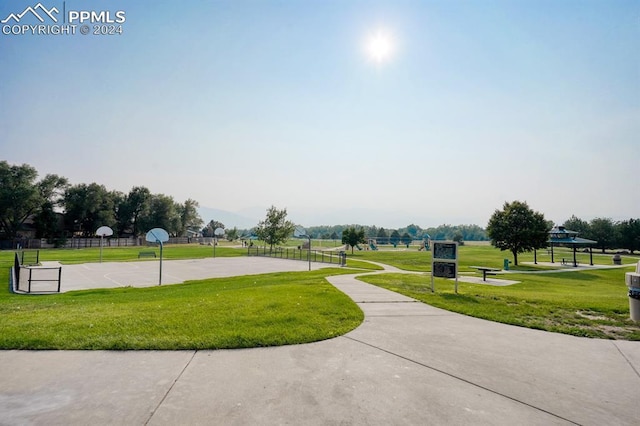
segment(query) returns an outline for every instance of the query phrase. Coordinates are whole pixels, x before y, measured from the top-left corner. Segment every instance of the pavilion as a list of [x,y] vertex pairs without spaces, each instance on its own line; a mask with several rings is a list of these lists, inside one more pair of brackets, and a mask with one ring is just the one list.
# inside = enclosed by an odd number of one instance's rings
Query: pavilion
[[554,246],[564,245],[572,248],[573,256],[573,266],[577,268],[576,251],[578,246],[585,246],[588,248],[590,256],[590,265],[593,266],[592,246],[598,243],[596,241],[578,237],[578,232],[574,231],[568,230],[563,226],[554,226],[549,232],[549,242],[551,254],[551,262],[554,263]]

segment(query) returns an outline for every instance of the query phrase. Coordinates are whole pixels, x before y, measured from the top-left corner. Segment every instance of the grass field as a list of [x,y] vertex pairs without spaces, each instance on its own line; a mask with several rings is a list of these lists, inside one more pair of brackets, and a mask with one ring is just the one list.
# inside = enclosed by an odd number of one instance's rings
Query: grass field
[[[357,260],[371,260],[391,265],[405,270],[426,272],[431,270],[431,251],[419,251],[415,249],[392,248],[391,247],[383,247],[377,251],[370,250],[354,251],[353,256],[349,251],[349,258]],[[486,245],[464,245],[459,248],[459,267],[461,272],[475,272],[470,266],[487,266],[497,268],[502,268],[504,258],[513,261],[511,254]],[[527,264],[535,262],[533,253],[519,254],[519,266],[510,264],[510,270],[528,271],[565,268],[561,263],[561,258],[573,259],[571,251],[564,248],[554,248],[555,267]],[[604,265],[612,265],[612,254],[593,253],[593,264]],[[537,262],[551,262],[551,257],[546,250],[540,250],[537,254]],[[577,260],[579,264],[589,264],[589,253],[577,253]],[[640,257],[636,256],[622,256],[623,263],[628,264],[637,263]]]
[[[327,283],[324,276],[355,272],[351,269],[332,268],[309,272],[283,273],[195,281],[175,286],[82,291],[43,296],[12,295],[8,289],[8,276],[14,252],[0,252],[0,283],[6,283],[0,292],[0,349],[166,349],[237,348],[301,343],[325,339],[346,333],[362,322],[362,312],[350,299]],[[514,286],[500,287],[459,283],[459,294],[454,294],[452,281],[436,279],[436,294],[430,293],[430,277],[426,274],[386,274],[364,277],[365,281],[408,295],[437,307],[499,322],[582,336],[636,340],[640,340],[640,327],[629,319],[627,289],[624,283],[624,272],[630,268],[620,269],[566,272],[547,274],[513,274],[508,277],[523,282]],[[431,259],[429,253],[415,250],[355,251],[348,264],[364,266],[366,260],[384,263],[412,271],[429,271]],[[462,246],[460,250],[460,271],[473,274],[472,265],[501,267],[506,254],[489,246]],[[55,260],[65,263],[97,262],[99,258],[99,249],[41,250],[40,261]],[[212,256],[212,246],[166,246],[164,253],[166,259],[204,258]],[[104,248],[103,261],[135,261],[141,248]],[[246,251],[227,247],[217,247],[216,256],[244,256]],[[611,255],[594,255],[594,263],[611,264]],[[533,255],[525,254],[520,257],[521,262],[533,261]],[[626,256],[622,259],[630,266],[638,257]],[[521,265],[516,270],[534,270],[535,266]],[[548,261],[547,254],[539,254],[538,261]],[[579,258],[579,262],[588,264],[588,259]]]
[[[347,269],[334,268],[301,273],[281,273],[195,281],[173,286],[90,290],[43,296],[27,296],[10,294],[6,285],[0,295],[0,349],[203,349],[236,348],[293,344],[322,340],[346,333],[360,324],[363,318],[362,311],[350,299],[327,282],[324,276],[354,272]],[[61,260],[71,263],[95,259],[93,249],[41,251],[41,260]],[[138,251],[129,249],[103,250],[103,260],[133,260]],[[12,252],[0,252],[0,282],[8,283],[9,268],[12,261]],[[172,250],[174,257],[201,254],[196,246]]]
[[520,281],[520,284],[504,287],[458,282],[458,294],[454,294],[454,282],[439,278],[435,280],[435,293],[431,293],[430,276],[419,274],[389,274],[360,277],[363,281],[398,292],[443,309],[493,321],[520,326],[580,336],[632,340],[640,340],[640,324],[634,323],[629,317],[629,305],[624,277],[625,269],[615,269],[545,274],[511,274],[507,278]]

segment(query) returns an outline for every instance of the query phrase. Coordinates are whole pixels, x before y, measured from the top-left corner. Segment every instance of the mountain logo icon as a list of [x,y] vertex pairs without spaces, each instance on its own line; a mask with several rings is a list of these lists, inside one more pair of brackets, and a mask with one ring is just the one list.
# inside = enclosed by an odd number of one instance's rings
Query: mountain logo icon
[[9,14],[6,18],[0,21],[3,24],[5,24],[12,20],[16,23],[19,23],[22,18],[29,13],[36,17],[41,23],[45,22],[44,16],[49,17],[52,21],[57,23],[58,21],[54,14],[58,14],[59,12],[57,8],[53,7],[49,10],[40,3],[39,3],[33,7],[29,6],[25,8],[23,12],[18,14],[13,13]]

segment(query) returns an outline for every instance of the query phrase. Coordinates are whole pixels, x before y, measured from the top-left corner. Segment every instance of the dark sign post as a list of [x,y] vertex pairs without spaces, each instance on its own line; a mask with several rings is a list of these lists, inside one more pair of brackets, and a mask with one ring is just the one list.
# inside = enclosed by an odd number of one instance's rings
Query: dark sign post
[[434,292],[434,277],[455,278],[455,292],[457,295],[458,279],[457,281],[458,269],[458,243],[454,241],[432,241],[432,263],[431,286],[432,292]]

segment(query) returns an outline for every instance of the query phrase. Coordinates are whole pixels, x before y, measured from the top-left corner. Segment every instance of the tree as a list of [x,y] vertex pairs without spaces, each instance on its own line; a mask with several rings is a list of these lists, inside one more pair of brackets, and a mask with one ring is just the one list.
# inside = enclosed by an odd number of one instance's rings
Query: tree
[[454,241],[458,243],[458,245],[464,245],[464,240],[463,236],[461,232],[456,232],[452,239]]
[[518,254],[536,249],[542,248],[546,246],[548,239],[548,226],[543,214],[530,209],[526,202],[514,201],[511,203],[505,202],[502,210],[495,210],[489,221],[487,228],[487,233],[491,240],[491,244],[501,250],[509,250],[513,254],[514,260],[514,264],[518,266]]
[[236,226],[233,229],[229,230],[226,231],[226,237],[228,241],[233,241],[239,238],[239,232]]
[[377,244],[388,244],[388,235],[384,228],[382,227],[380,228],[379,228],[377,232],[376,237]]
[[401,242],[407,246],[407,249],[413,240],[411,236],[408,232],[405,232],[401,237]]
[[38,213],[34,215],[34,223],[36,230],[35,238],[47,238],[50,242],[53,241],[57,246],[64,238],[64,228],[61,222],[61,216],[54,211],[54,207],[52,203],[47,200],[42,206]]
[[601,249],[603,254],[607,248],[608,249],[614,248],[614,244],[616,240],[616,235],[614,225],[611,219],[607,218],[595,218],[590,223],[589,230],[590,228],[589,237],[590,238],[597,241],[596,246]]
[[419,230],[420,231],[421,231],[420,227],[414,224],[411,224],[407,226],[406,231],[411,237],[413,239],[418,237]]
[[564,222],[563,225],[565,229],[578,232],[578,235],[584,238],[588,238],[590,231],[590,227],[589,223],[579,218],[574,215],[572,215],[569,219]]
[[4,161],[0,161],[0,233],[10,240],[16,238],[20,229],[27,218],[40,212],[46,202],[52,207],[58,204],[61,192],[67,186],[67,179],[54,175],[47,175],[40,182],[35,181],[38,175],[36,169],[29,165],[13,166]]
[[[140,222],[140,217],[148,216],[151,205],[152,194],[148,188],[144,187],[133,187],[128,194],[126,198],[126,206],[131,226],[132,234],[136,237],[149,230],[142,229]],[[125,230],[122,228],[121,232]]]
[[172,236],[178,236],[182,226],[180,211],[181,205],[174,202],[173,197],[162,194],[155,194],[151,196],[149,212],[139,218],[140,228],[144,232],[154,228],[163,228]]
[[275,206],[271,206],[267,211],[265,220],[259,222],[256,228],[256,235],[267,244],[269,244],[271,250],[273,250],[273,246],[286,241],[293,233],[295,226],[293,222],[286,220],[287,213],[286,209],[278,210]]
[[219,228],[225,229],[225,225],[221,222],[215,220],[211,220],[207,225],[206,227],[202,229],[203,236],[206,237],[214,237],[215,230]]
[[640,250],[640,219],[629,219],[629,220],[618,223],[616,227],[618,228],[618,233],[620,240],[620,244],[621,248],[627,249],[633,254],[635,250]]
[[88,185],[84,184],[75,185],[67,189],[64,196],[65,222],[66,229],[71,231],[72,233],[79,232],[86,237],[93,236],[98,227],[103,226],[113,227],[116,222],[113,195],[103,186],[96,183],[92,183]]
[[391,243],[395,247],[397,246],[400,241],[400,235],[398,231],[396,230],[394,230],[391,234],[389,239]]
[[365,232],[363,228],[356,230],[354,226],[343,230],[342,239],[342,243],[347,244],[345,245],[351,246],[352,253],[353,255],[354,248],[357,244],[362,243],[366,243]]
[[187,231],[197,232],[203,225],[203,221],[200,216],[197,210],[199,206],[198,202],[192,199],[187,199],[183,205],[181,205],[179,209],[180,213],[181,225],[179,235],[186,237]]

